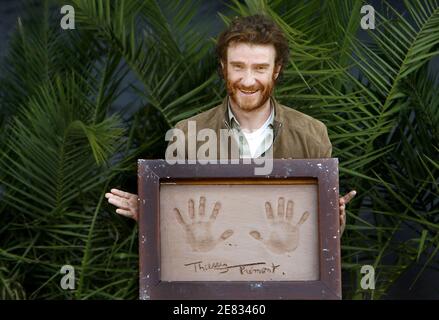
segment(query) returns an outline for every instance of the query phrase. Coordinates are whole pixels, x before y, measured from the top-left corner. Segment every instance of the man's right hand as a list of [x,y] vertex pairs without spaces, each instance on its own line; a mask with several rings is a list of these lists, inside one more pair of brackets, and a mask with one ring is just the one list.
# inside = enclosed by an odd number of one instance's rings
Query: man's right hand
[[138,196],[135,194],[133,194],[116,189],[112,188],[110,192],[105,194],[105,196],[108,200],[109,203],[114,205],[117,207],[116,212],[121,215],[131,218],[137,221],[138,219]]

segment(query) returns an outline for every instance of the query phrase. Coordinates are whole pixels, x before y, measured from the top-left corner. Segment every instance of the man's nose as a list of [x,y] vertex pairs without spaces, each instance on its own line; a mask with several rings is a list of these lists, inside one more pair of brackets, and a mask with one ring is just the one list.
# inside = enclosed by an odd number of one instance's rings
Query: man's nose
[[247,71],[241,80],[241,85],[245,87],[251,87],[255,85],[256,84],[256,80],[253,73],[251,71]]

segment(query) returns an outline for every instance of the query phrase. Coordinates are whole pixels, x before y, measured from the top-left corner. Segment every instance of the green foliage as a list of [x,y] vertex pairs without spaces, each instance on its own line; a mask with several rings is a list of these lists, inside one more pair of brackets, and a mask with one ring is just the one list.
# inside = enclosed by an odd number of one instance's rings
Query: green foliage
[[[64,31],[59,28],[59,18],[51,8],[59,8],[60,2],[47,0],[42,7],[32,8],[19,22],[7,56],[1,65],[0,96],[0,293],[2,299],[44,298],[79,299],[132,299],[137,297],[138,283],[137,230],[133,223],[117,216],[102,198],[110,187],[135,183],[136,158],[162,158],[165,146],[164,133],[178,121],[217,105],[225,95],[224,86],[218,76],[213,40],[201,32],[210,29],[209,21],[197,17],[198,1],[113,0],[71,0],[76,12],[76,31]],[[376,29],[366,32],[359,29],[361,1],[334,1],[234,0],[228,2],[231,12],[219,13],[226,25],[233,16],[264,12],[271,16],[286,32],[291,49],[291,59],[276,90],[277,100],[325,122],[328,128],[335,156],[339,158],[341,191],[356,189],[359,193],[348,206],[348,225],[342,240],[344,283],[344,298],[382,299],[402,274],[414,265],[438,270],[437,252],[439,247],[438,182],[439,158],[439,80],[428,65],[439,52],[439,3],[433,0],[405,1],[406,16],[387,5],[376,11]],[[76,291],[63,291],[59,285],[61,265],[75,265],[78,279]],[[360,288],[360,269],[366,263],[376,268],[376,289],[371,292]],[[130,105],[119,107],[119,96],[131,93]]]

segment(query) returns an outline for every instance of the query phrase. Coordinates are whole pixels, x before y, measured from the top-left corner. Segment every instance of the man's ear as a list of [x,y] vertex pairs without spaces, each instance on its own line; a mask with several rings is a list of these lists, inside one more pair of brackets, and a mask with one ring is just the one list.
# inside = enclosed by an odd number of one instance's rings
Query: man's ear
[[226,69],[225,64],[223,60],[220,60],[221,68],[221,73],[223,78],[225,79],[226,77]]
[[282,66],[283,65],[279,64],[275,66],[274,71],[274,79],[276,80],[278,77]]

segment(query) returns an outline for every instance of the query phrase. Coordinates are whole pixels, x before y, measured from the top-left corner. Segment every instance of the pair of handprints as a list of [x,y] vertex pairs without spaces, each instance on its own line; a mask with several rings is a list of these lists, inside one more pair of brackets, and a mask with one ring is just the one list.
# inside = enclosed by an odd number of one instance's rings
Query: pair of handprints
[[[281,196],[278,200],[277,216],[273,213],[273,209],[270,202],[265,202],[265,208],[269,229],[267,233],[268,237],[263,237],[259,231],[255,230],[250,231],[249,235],[255,239],[263,243],[269,251],[278,254],[294,251],[297,247],[299,243],[299,232],[300,226],[309,218],[309,212],[305,211],[296,225],[292,223],[294,202],[289,199],[285,210],[285,199]],[[216,219],[221,208],[220,202],[216,202],[208,219],[205,219],[206,203],[205,197],[200,196],[198,214],[196,216],[193,199],[188,200],[188,215],[190,219],[189,223],[185,222],[179,208],[174,208],[174,210],[177,220],[183,227],[186,233],[187,240],[193,251],[204,252],[212,250],[215,246],[229,238],[234,234],[233,230],[229,229],[225,231],[218,237],[214,237],[212,230],[212,226]]]

